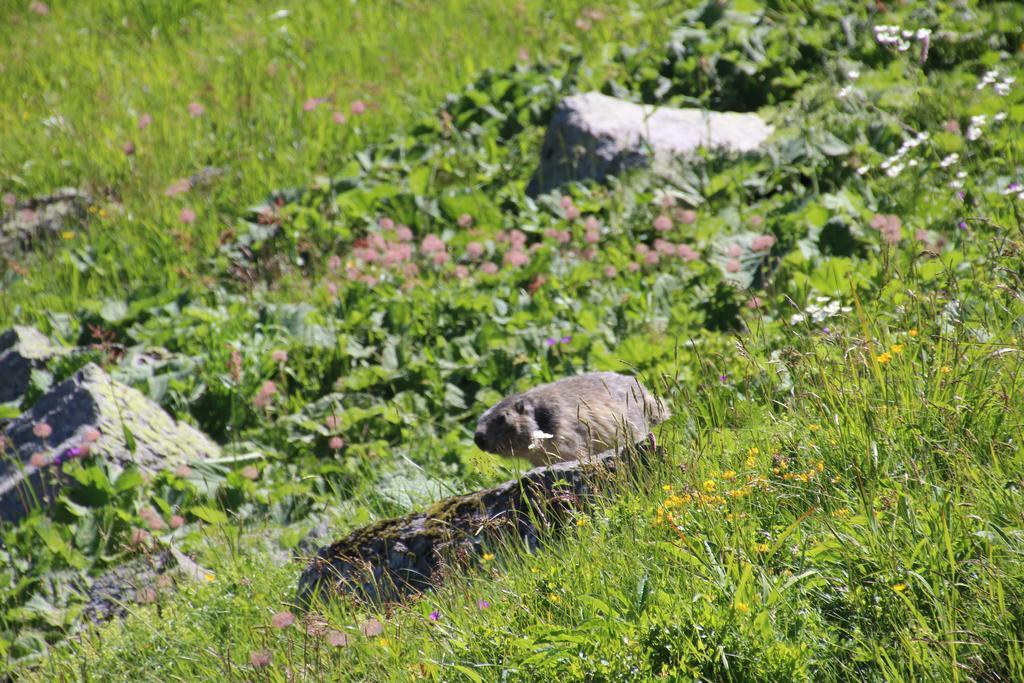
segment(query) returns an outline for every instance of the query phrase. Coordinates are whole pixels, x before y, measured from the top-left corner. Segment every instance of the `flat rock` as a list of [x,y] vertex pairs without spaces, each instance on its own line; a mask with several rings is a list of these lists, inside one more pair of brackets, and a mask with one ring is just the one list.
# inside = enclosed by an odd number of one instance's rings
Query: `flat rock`
[[583,507],[597,493],[606,489],[620,473],[641,462],[648,451],[645,444],[634,449],[604,452],[586,461],[569,461],[530,470],[522,478],[509,481],[496,487],[446,499],[421,512],[377,522],[319,550],[309,562],[298,583],[297,603],[308,608],[316,599],[348,594],[369,600],[395,600],[439,585],[453,568],[471,563],[500,538],[519,538],[531,549],[537,546],[541,533],[557,531],[567,518],[566,511]]
[[[88,450],[88,455],[122,467],[132,464],[150,472],[184,463],[218,456],[221,450],[212,440],[191,426],[177,422],[155,403],[138,391],[114,380],[98,366],[90,363],[39,399],[31,410],[14,420],[4,431],[6,457],[0,459],[0,520],[15,521],[26,515],[34,492],[38,500],[52,499],[66,477],[47,476],[45,497],[41,480],[43,473],[56,475],[63,461],[82,455],[83,448]],[[37,436],[35,427],[44,422],[53,430],[45,439]],[[91,443],[87,440],[94,429],[100,437]],[[32,463],[34,453],[41,453],[42,463]],[[135,442],[134,450],[129,448],[127,432]]]
[[91,202],[91,195],[75,188],[62,188],[50,194],[31,198],[18,203],[7,213],[0,217],[0,254],[12,255],[32,249],[37,242],[47,239],[85,223],[88,217],[88,208]]
[[599,181],[631,168],[654,166],[687,157],[702,147],[728,152],[751,152],[760,148],[774,129],[755,114],[639,105],[595,92],[566,97],[556,108],[547,129],[539,166],[526,191],[532,196],[548,192],[571,180],[595,179]]

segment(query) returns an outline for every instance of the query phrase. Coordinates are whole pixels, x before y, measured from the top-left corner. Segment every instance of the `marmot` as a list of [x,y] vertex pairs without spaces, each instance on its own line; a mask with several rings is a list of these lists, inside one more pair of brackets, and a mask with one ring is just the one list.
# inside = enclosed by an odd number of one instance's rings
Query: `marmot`
[[504,399],[481,415],[474,436],[475,444],[485,451],[509,457],[521,457],[536,465],[547,464],[552,461],[576,459],[639,441],[647,435],[650,427],[669,418],[670,412],[661,401],[651,396],[635,378],[611,372],[601,372],[579,375],[536,387]]

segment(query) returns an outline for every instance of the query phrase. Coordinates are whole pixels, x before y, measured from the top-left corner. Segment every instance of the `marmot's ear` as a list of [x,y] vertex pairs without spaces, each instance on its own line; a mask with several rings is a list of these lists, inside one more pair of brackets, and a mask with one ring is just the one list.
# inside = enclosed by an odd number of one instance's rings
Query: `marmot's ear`
[[524,414],[525,410],[525,405],[523,400],[518,400],[515,404],[514,408],[515,408],[516,412],[520,414]]

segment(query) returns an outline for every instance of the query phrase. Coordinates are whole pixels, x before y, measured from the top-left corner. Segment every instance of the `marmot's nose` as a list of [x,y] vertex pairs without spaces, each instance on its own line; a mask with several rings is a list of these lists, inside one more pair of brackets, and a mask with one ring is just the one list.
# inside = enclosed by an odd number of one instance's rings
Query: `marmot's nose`
[[485,450],[485,434],[481,431],[476,431],[474,435],[474,439],[475,443],[481,450]]

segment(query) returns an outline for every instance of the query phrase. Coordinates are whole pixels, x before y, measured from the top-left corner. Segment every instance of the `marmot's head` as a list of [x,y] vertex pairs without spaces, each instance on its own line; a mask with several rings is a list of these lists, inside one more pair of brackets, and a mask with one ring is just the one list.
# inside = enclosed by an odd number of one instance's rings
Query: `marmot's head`
[[[555,411],[552,407],[537,402],[535,398],[524,393],[506,398],[486,411],[479,419],[474,436],[475,443],[481,450],[508,457],[520,457],[533,460],[538,456],[532,451],[538,448],[543,449],[545,438],[557,437]],[[548,437],[539,436],[537,432],[542,433]]]

